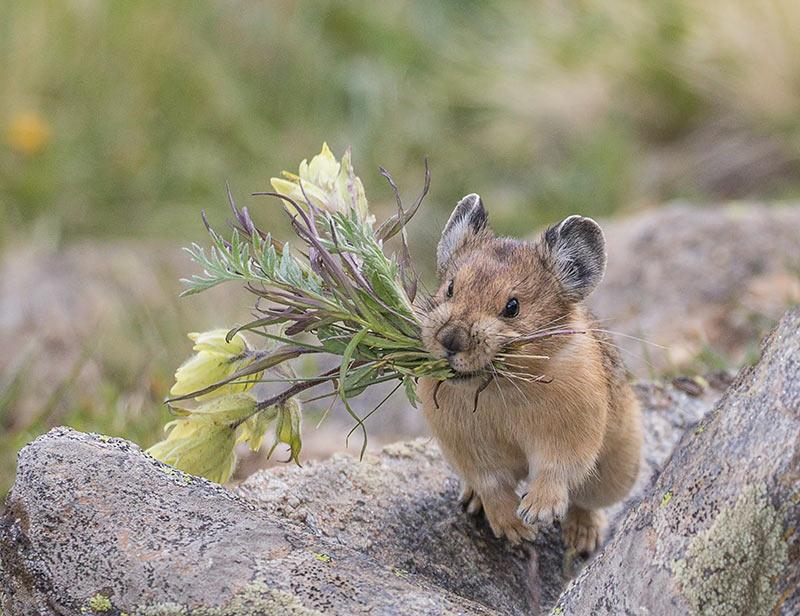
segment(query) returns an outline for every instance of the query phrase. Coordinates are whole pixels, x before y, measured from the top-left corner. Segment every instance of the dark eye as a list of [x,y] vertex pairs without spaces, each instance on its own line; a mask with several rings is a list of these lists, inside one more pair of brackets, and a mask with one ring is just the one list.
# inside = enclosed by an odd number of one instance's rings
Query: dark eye
[[454,281],[450,280],[446,290],[446,297],[448,298],[452,298],[453,294],[454,286]]
[[519,312],[519,301],[515,298],[511,298],[507,303],[501,315],[506,318],[513,318],[517,316]]

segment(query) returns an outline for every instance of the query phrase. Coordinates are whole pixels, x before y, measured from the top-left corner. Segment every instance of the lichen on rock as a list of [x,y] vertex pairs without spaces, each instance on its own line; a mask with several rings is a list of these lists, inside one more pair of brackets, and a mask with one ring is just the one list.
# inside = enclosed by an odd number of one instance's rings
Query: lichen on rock
[[190,613],[194,616],[321,616],[321,612],[304,606],[297,598],[290,593],[268,587],[264,581],[253,581],[223,605],[219,607],[196,607],[190,610],[187,606],[175,603],[165,603],[138,607],[134,613],[138,616],[186,616]]
[[695,537],[690,544],[683,559],[675,562],[673,571],[694,614],[713,616],[727,616],[731,614],[770,614],[779,597],[775,582],[785,566],[788,558],[788,549],[783,537],[783,520],[781,514],[768,502],[766,486],[759,484],[744,489],[733,507],[721,511],[709,528]]
[[[99,613],[107,612],[113,607],[109,597],[100,593],[98,593],[88,599],[88,607],[92,612]],[[85,608],[81,610],[85,612]]]

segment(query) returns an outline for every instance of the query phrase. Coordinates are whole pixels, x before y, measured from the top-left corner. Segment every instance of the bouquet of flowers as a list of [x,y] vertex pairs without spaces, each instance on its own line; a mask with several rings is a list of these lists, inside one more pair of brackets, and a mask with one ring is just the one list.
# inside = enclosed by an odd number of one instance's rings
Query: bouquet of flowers
[[[203,272],[185,281],[187,294],[198,293],[222,283],[237,281],[256,297],[255,319],[232,329],[190,334],[196,354],[177,370],[169,404],[176,418],[167,425],[168,436],[149,450],[152,455],[183,470],[224,483],[235,469],[235,444],[244,442],[257,451],[268,433],[272,434],[272,450],[279,443],[287,444],[296,463],[301,447],[301,392],[327,384],[329,389],[322,396],[338,396],[363,434],[362,456],[367,443],[363,419],[351,406],[348,400],[374,384],[396,380],[395,391],[402,386],[411,404],[416,405],[415,382],[421,375],[443,380],[453,375],[446,361],[429,356],[420,340],[420,319],[414,305],[418,281],[408,253],[405,225],[414,216],[428,191],[431,178],[426,164],[424,186],[418,198],[406,210],[391,176],[381,168],[396,197],[397,212],[377,227],[360,180],[354,173],[349,149],[338,161],[325,143],[320,154],[302,162],[297,174],[286,172],[271,181],[273,191],[254,194],[278,197],[296,236],[296,244],[282,243],[254,223],[246,207],[239,208],[227,190],[233,217],[231,234],[222,236],[202,216],[211,238],[210,251],[194,244],[187,250]],[[338,368],[310,377],[297,377],[291,361],[308,354],[326,354],[339,357]],[[260,399],[252,393],[253,384],[265,380],[278,381],[286,385],[279,393]],[[383,242],[399,234],[400,254],[387,256]],[[258,349],[252,346],[243,332],[264,342]]]

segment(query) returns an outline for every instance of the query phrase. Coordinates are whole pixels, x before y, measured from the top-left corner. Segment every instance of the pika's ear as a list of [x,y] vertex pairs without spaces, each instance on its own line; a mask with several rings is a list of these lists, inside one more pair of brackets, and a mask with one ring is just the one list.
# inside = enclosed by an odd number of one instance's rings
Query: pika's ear
[[441,275],[454,255],[463,247],[472,240],[486,234],[488,229],[488,216],[479,195],[473,193],[462,198],[455,207],[443,231],[437,249],[437,271]]
[[605,271],[607,258],[604,235],[598,224],[592,219],[576,215],[573,215],[546,230],[543,236],[543,244],[549,256],[553,270],[571,301],[579,301],[587,297],[602,279]]

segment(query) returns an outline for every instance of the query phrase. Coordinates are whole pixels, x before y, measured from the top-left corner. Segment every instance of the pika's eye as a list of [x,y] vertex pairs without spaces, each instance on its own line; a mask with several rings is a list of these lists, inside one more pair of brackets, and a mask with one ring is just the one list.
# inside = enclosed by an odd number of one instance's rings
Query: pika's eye
[[453,294],[454,286],[454,281],[450,280],[445,293],[447,298],[452,298]]
[[507,303],[501,315],[506,318],[513,318],[517,316],[519,312],[519,301],[515,298],[511,298]]

